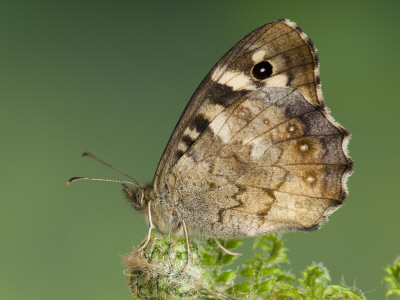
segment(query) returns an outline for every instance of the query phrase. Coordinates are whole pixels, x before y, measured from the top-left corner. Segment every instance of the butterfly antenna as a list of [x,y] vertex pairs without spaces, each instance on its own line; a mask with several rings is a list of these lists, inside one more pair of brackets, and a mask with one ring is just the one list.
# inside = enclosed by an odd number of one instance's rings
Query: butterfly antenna
[[136,186],[140,189],[142,188],[135,183],[128,181],[121,180],[105,179],[100,178],[82,177],[72,177],[67,181],[67,185],[75,181],[83,180],[98,181],[109,182],[113,182],[129,184]]
[[68,185],[74,181],[83,180],[101,181],[108,182],[113,182],[130,184],[136,186],[138,189],[143,190],[138,182],[132,177],[123,171],[104,161],[100,159],[92,154],[88,152],[84,152],[83,154],[82,152],[82,156],[87,156],[92,158],[104,165],[131,179],[133,182],[121,180],[103,179],[98,178],[80,177],[75,177],[71,178],[67,181],[67,185]]

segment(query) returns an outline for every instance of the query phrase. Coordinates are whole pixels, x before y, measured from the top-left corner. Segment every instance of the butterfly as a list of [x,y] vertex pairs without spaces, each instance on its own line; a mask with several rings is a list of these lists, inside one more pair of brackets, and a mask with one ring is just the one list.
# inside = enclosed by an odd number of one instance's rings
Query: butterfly
[[[295,23],[284,18],[261,26],[242,39],[221,58],[200,84],[185,109],[171,136],[160,161],[152,184],[142,187],[131,177],[134,182],[123,181],[124,192],[134,208],[143,214],[150,226],[146,241],[141,249],[148,243],[153,226],[160,232],[185,236],[187,242],[189,232],[208,237],[223,238],[254,236],[270,232],[291,230],[306,231],[318,229],[326,220],[328,216],[342,205],[347,195],[346,181],[352,170],[352,161],[347,153],[347,144],[350,138],[349,132],[335,122],[325,104],[321,90],[318,56],[313,43]],[[74,177],[70,181],[88,178]]]

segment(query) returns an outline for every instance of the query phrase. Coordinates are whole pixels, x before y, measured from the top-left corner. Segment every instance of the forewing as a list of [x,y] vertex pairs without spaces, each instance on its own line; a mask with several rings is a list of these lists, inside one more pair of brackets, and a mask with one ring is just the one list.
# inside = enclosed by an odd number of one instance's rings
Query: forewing
[[[227,52],[208,74],[195,92],[184,111],[164,151],[156,172],[153,185],[156,193],[161,195],[166,188],[165,183],[165,175],[189,149],[215,118],[228,107],[249,93],[268,87],[290,87],[297,88],[308,102],[315,106],[323,105],[323,100],[320,92],[318,64],[316,52],[311,42],[296,24],[287,20],[278,20],[256,29],[236,44],[231,50]],[[251,72],[254,65],[262,60],[268,60],[273,68],[272,77],[261,81],[253,79]]]

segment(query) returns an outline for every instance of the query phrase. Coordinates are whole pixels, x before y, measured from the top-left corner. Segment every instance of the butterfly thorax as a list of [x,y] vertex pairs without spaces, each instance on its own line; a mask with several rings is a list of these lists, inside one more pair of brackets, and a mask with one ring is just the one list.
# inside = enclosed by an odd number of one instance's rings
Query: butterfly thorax
[[178,213],[176,209],[172,204],[173,202],[168,200],[166,195],[157,197],[153,189],[152,185],[148,185],[141,189],[137,187],[129,187],[125,185],[123,190],[132,206],[144,216],[149,225],[149,218],[148,214],[149,206],[150,204],[150,210],[152,222],[159,232],[164,233],[169,233],[178,235],[182,235],[182,230]]

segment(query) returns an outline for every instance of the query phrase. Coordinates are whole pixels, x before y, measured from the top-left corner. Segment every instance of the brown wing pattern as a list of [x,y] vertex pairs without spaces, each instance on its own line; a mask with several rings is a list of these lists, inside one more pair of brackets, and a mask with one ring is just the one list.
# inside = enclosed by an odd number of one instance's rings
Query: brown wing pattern
[[[342,204],[347,194],[346,181],[353,165],[347,154],[347,144],[350,134],[332,119],[325,105],[321,94],[317,53],[308,37],[292,22],[283,19],[264,25],[252,32],[231,49],[213,68],[196,91],[185,110],[172,135],[159,164],[154,180],[153,187],[156,195],[168,199],[168,205],[176,207],[180,220],[186,220],[188,230],[210,236],[226,237],[255,235],[277,230],[309,230],[318,228],[329,215]],[[252,71],[255,65],[266,60],[272,67],[272,75],[262,81],[254,77]]]
[[[316,105],[322,105],[323,101],[320,93],[317,54],[311,42],[296,24],[287,20],[279,20],[260,27],[245,37],[229,51],[225,54],[204,79],[192,97],[180,119],[173,133],[163,154],[156,172],[153,185],[156,193],[160,195],[165,188],[164,174],[168,174],[171,167],[185,154],[218,114],[250,92],[266,87],[295,87],[300,90],[309,103]],[[254,80],[251,75],[251,70],[254,64],[263,60],[268,60],[273,67],[273,72],[271,77],[263,81]]]
[[172,199],[178,199],[182,219],[190,219],[190,230],[204,234],[225,237],[255,235],[278,230],[305,230],[315,228],[322,224],[326,217],[341,205],[347,193],[345,185],[345,180],[351,169],[351,162],[344,149],[344,140],[348,139],[348,133],[342,128],[328,119],[325,109],[311,105],[297,89],[287,88],[270,88],[251,93],[236,102],[222,112],[212,121],[207,129],[171,170],[167,178],[167,184],[170,188]]

